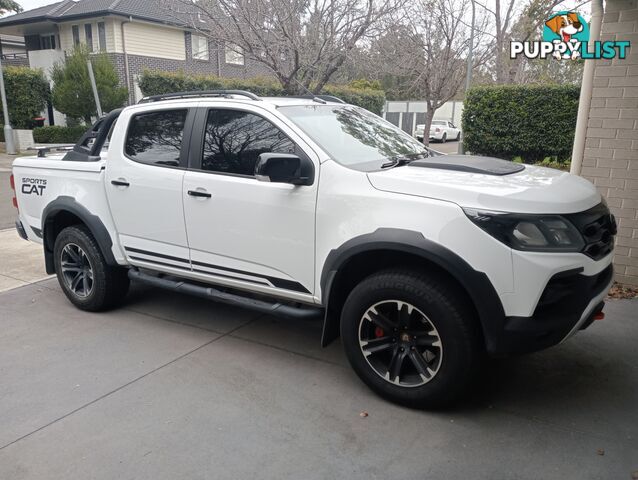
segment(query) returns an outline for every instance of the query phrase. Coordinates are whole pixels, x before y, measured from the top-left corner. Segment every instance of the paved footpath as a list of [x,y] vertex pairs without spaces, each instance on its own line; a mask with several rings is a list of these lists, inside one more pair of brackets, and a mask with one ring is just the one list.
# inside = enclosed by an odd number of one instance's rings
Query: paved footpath
[[13,193],[10,188],[9,178],[11,173],[11,165],[15,157],[0,153],[0,230],[12,227],[14,224],[16,216],[16,211],[12,204]]
[[39,244],[26,241],[20,238],[14,228],[4,230],[0,230],[0,292],[39,281],[47,277],[44,267],[43,247]]
[[13,193],[10,188],[9,179],[11,171],[11,164],[16,157],[0,152],[0,292],[39,281],[47,277],[44,267],[44,262],[42,246],[22,239],[18,235],[14,227],[17,212],[12,202]]

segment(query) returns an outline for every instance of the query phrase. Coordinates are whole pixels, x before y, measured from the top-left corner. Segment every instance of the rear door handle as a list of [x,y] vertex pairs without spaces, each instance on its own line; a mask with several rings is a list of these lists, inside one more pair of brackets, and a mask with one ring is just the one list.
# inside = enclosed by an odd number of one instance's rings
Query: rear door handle
[[188,190],[188,195],[196,197],[210,198],[212,195],[209,193],[204,191],[194,190]]
[[123,179],[119,179],[117,180],[112,180],[111,183],[112,185],[126,187],[130,186],[129,182],[128,182]]

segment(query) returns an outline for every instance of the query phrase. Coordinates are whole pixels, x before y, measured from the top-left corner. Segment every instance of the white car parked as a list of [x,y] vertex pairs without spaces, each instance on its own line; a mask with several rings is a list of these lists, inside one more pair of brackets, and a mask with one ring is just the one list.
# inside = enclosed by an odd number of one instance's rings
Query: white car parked
[[[65,155],[16,158],[11,179],[20,237],[42,244],[47,273],[56,273],[63,293],[81,310],[96,311],[110,308],[122,301],[132,280],[274,315],[323,321],[323,346],[340,337],[352,368],[372,390],[396,402],[415,407],[442,405],[460,396],[473,378],[484,354],[496,356],[536,351],[561,342],[602,316],[603,300],[612,283],[615,220],[595,187],[585,179],[561,171],[484,157],[437,155],[397,127],[371,113],[331,97],[297,98],[261,98],[248,92],[216,91],[156,96],[106,115]],[[102,148],[111,131],[108,153]]]
[[[439,141],[443,143],[449,140],[454,140],[459,141],[461,132],[452,122],[441,120],[433,120],[429,132],[429,137],[430,141]],[[419,140],[423,141],[425,125],[421,124],[416,126],[413,136]]]

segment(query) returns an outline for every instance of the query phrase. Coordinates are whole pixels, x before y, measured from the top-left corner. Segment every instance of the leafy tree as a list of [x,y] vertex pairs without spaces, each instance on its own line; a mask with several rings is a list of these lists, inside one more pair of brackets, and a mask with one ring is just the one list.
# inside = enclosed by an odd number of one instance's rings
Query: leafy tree
[[0,15],[5,13],[8,12],[14,12],[18,13],[23,11],[22,7],[19,4],[12,0],[0,0]]
[[[25,129],[33,127],[33,118],[39,116],[45,108],[50,96],[49,84],[41,69],[33,69],[26,67],[15,67],[9,66],[4,68],[4,77],[10,121],[15,128]],[[0,119],[2,112],[2,105],[0,105]]]
[[55,108],[59,111],[74,119],[83,119],[87,124],[91,123],[91,117],[95,117],[97,113],[88,72],[87,61],[91,58],[98,93],[103,111],[107,112],[111,110],[122,106],[128,98],[128,92],[127,88],[120,86],[116,70],[107,56],[103,54],[90,55],[86,46],[80,45],[74,49],[71,55],[66,58],[66,62],[56,63],[52,70],[52,78],[54,85],[52,92],[52,101]]

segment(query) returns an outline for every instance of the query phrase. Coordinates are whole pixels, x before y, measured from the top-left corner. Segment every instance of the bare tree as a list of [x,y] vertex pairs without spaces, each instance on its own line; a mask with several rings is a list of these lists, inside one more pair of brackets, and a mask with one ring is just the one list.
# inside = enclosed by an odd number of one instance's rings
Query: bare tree
[[343,65],[349,54],[360,43],[379,34],[382,19],[397,9],[406,0],[176,0],[169,3],[174,11],[176,2],[182,9],[174,12],[183,19],[187,16],[191,27],[231,48],[237,49],[253,60],[265,65],[274,75],[287,93],[302,93],[307,89],[318,93]]
[[[469,5],[469,0],[419,0],[408,7],[408,14],[403,17],[400,24],[375,44],[377,51],[374,66],[378,71],[390,74],[403,92],[424,99],[427,104],[424,143],[429,143],[428,133],[435,112],[446,102],[453,98],[460,90],[466,75],[470,30],[464,18]],[[475,52],[473,68],[485,62],[487,55],[486,51],[480,47]],[[479,27],[483,27],[484,20],[479,20]]]
[[528,60],[521,56],[514,60],[509,59],[510,40],[522,41],[530,41],[535,33],[540,35],[541,27],[554,10],[563,8],[567,4],[571,5],[572,9],[576,9],[590,1],[585,0],[575,5],[565,0],[529,0],[525,3],[515,0],[475,0],[476,4],[486,12],[493,22],[493,28],[488,28],[488,33],[494,46],[493,57],[495,77],[496,82],[500,84],[509,83],[519,83],[525,80]]

